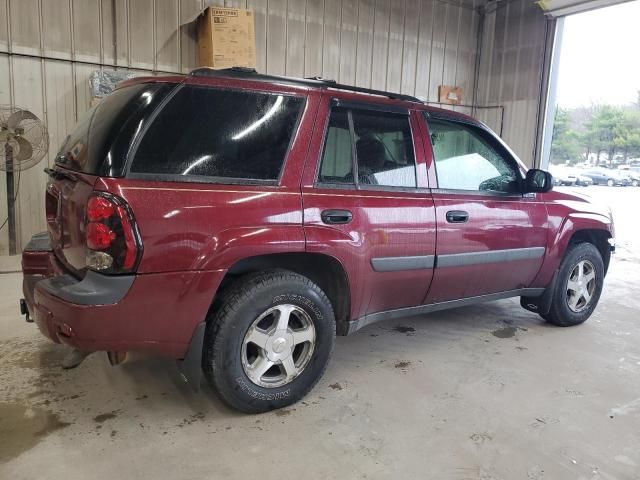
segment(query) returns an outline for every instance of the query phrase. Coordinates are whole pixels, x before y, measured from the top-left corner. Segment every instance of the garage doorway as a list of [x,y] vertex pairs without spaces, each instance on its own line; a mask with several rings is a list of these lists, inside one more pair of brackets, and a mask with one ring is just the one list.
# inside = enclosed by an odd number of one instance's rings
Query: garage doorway
[[640,257],[640,228],[635,220],[637,216],[637,203],[640,198],[640,64],[635,53],[638,45],[638,22],[640,18],[640,0],[558,18],[550,79],[542,165],[552,173],[557,190],[587,194],[593,201],[611,208],[616,226],[616,243],[617,259],[637,261]]
[[[625,171],[633,184],[640,184],[640,66],[632,53],[637,45],[637,25],[640,18],[640,1],[636,1],[599,8],[602,2],[589,2],[562,8],[554,1],[550,1],[546,12],[552,16],[560,15],[556,21],[555,39],[550,69],[546,114],[540,165],[558,175],[567,173],[562,169],[591,168]],[[619,183],[617,179],[605,179],[605,183]],[[584,12],[585,7],[597,9]],[[603,178],[593,179],[599,184]]]

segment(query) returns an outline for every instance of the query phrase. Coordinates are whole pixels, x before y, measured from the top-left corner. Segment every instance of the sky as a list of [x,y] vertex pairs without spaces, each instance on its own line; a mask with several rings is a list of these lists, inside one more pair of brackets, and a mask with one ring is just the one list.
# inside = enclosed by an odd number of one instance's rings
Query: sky
[[622,105],[637,102],[637,92],[640,88],[640,0],[636,0],[632,2],[567,17],[565,21],[559,71],[557,104],[564,108],[571,108],[599,103]]

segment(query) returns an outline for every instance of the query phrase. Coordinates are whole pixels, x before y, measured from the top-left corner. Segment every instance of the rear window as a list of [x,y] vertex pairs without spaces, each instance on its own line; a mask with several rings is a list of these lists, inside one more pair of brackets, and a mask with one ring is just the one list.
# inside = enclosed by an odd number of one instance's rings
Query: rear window
[[143,137],[131,165],[130,172],[135,173],[168,175],[196,179],[204,177],[245,180],[274,181],[278,178],[304,103],[304,98],[281,95],[220,89],[195,86],[183,86],[160,112]]
[[57,156],[56,163],[70,169],[96,175],[107,176],[122,176],[127,154],[134,137],[141,129],[151,113],[166,95],[176,85],[167,83],[148,83],[134,85],[118,89],[102,100],[99,104],[88,111],[80,118],[74,130],[65,140]]

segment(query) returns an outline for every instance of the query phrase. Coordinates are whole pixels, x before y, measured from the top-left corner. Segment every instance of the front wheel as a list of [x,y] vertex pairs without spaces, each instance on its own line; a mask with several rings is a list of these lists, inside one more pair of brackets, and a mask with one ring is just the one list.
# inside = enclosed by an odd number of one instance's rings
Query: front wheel
[[639,184],[640,186],[640,181],[634,179],[633,181],[632,179],[632,186],[634,187],[638,187]]
[[607,184],[610,188],[611,187],[615,186],[615,181],[613,179],[609,179],[607,182]]
[[571,245],[560,266],[558,278],[549,313],[542,316],[546,321],[552,324],[565,327],[581,324],[591,316],[599,300],[603,286],[604,276],[604,266],[602,258],[596,247],[589,243],[580,243]]
[[292,272],[281,270],[272,270],[244,276],[227,292],[208,323],[203,362],[205,376],[228,405],[247,413],[258,413],[284,407],[301,399],[316,383],[324,372],[333,348],[335,337],[335,321],[332,305],[322,290],[307,278]]

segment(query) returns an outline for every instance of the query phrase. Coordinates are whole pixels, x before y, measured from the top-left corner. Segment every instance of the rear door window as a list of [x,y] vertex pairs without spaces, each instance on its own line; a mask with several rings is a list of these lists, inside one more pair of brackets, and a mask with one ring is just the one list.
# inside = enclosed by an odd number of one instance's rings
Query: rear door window
[[368,186],[416,188],[416,173],[413,143],[408,115],[365,109],[348,109],[334,106],[331,111],[318,178],[319,182],[325,184],[356,184],[361,188]]
[[349,128],[348,111],[340,108],[334,108],[331,113],[325,141],[319,177],[319,181],[323,183],[355,184],[352,172],[353,166],[353,143]]
[[356,149],[358,173],[358,180],[361,185],[376,185],[398,187],[416,187],[416,175],[413,145],[408,115],[403,115],[362,110],[353,110],[353,124],[356,141]]
[[135,154],[130,170],[133,174],[149,174],[178,176],[187,179],[209,178],[264,181],[277,181],[279,176],[304,104],[304,99],[300,97],[195,86],[183,86],[160,112],[143,137]]

